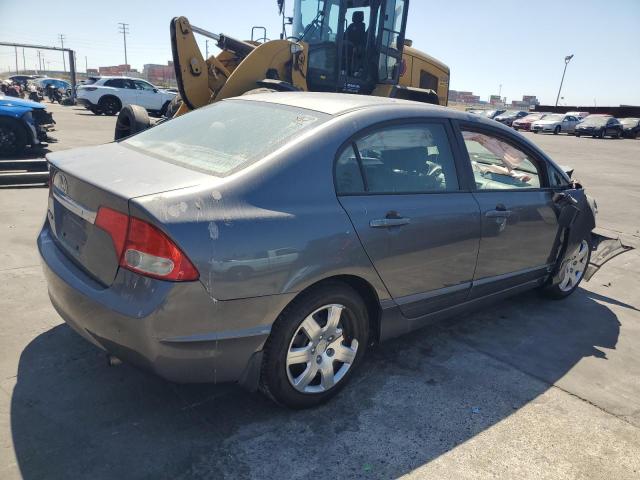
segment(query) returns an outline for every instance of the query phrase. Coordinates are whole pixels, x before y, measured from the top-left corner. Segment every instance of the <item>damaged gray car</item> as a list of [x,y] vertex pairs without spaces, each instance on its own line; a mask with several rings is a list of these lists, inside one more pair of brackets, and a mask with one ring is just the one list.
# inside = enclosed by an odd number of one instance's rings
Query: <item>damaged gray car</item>
[[[51,182],[47,217],[37,241],[53,306],[74,330],[111,356],[177,382],[238,382],[251,390],[260,389],[278,403],[298,409],[323,403],[344,387],[363,361],[368,346],[534,287],[553,299],[568,297],[584,279],[594,246],[595,207],[582,188],[536,146],[507,127],[475,115],[412,102],[376,97],[291,92],[259,94],[217,102],[113,144],[50,154]],[[622,250],[609,243],[599,265]]]

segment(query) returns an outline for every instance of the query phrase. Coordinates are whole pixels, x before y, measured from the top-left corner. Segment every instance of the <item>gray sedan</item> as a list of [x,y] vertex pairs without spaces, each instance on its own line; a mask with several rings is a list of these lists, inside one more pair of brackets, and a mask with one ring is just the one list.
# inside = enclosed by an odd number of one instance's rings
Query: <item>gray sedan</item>
[[553,298],[566,298],[580,285],[590,260],[595,213],[583,190],[535,145],[503,125],[476,115],[405,101],[362,96],[290,92],[259,94],[226,100],[179,117],[117,143],[49,154],[52,179],[46,220],[37,240],[52,303],[65,321],[84,338],[115,357],[177,382],[238,382],[251,390],[260,389],[277,402],[297,409],[320,404],[338,392],[352,377],[370,345],[536,286]]

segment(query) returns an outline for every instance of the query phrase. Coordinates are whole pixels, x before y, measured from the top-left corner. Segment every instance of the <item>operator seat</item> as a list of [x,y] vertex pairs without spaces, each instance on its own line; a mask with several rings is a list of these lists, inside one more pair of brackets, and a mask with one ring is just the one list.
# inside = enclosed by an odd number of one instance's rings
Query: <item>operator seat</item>
[[362,65],[363,56],[366,44],[367,37],[366,28],[364,21],[364,11],[355,11],[352,15],[352,22],[347,28],[345,32],[347,43],[347,69],[350,74],[354,74],[358,69],[357,67]]

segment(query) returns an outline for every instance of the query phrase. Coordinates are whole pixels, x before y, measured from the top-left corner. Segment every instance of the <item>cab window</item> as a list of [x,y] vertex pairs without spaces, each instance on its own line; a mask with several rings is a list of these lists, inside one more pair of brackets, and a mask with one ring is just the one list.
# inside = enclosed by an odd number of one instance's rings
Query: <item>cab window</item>
[[477,190],[492,190],[541,188],[541,172],[535,161],[524,152],[511,144],[491,135],[472,131],[463,131],[462,133],[465,145],[467,149],[473,173],[475,184]]

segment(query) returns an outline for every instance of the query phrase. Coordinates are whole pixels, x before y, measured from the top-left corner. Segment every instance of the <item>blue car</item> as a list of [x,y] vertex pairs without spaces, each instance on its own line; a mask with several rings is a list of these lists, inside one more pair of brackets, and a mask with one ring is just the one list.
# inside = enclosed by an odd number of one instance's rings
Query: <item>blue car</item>
[[6,156],[20,154],[28,145],[35,146],[39,145],[43,142],[52,140],[48,135],[48,131],[52,130],[55,123],[51,113],[47,112],[45,106],[35,102],[18,98],[0,95],[0,156]]

